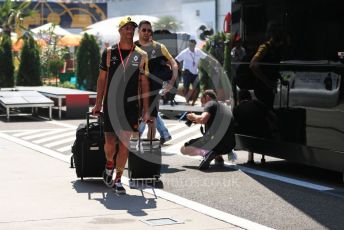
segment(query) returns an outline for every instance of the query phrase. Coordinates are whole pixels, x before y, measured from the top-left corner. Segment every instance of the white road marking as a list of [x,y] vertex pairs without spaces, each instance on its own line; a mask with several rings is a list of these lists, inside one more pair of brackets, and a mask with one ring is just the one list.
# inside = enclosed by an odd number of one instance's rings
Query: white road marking
[[32,134],[39,132],[41,131],[39,130],[29,130],[31,131],[26,131],[14,134],[12,136],[16,137],[20,137]]
[[50,147],[48,148],[60,145],[66,143],[72,142],[77,138],[73,137],[69,137],[71,138],[66,138],[61,140],[49,143],[43,146],[48,147]]
[[69,136],[73,136],[74,135],[75,137],[75,131],[71,131],[69,132],[68,132],[58,135],[48,137],[44,138],[34,141],[32,142],[38,144],[39,144],[53,140],[61,138],[65,138]]
[[67,145],[69,146],[60,147],[62,148],[57,149],[57,151],[62,152],[71,151],[71,145]]
[[242,166],[227,164],[229,163],[225,163],[226,167],[236,168],[244,172],[256,175],[274,180],[280,181],[286,183],[295,185],[319,191],[327,191],[334,190],[334,188],[329,187],[312,183],[305,181],[288,177],[274,174],[272,173],[261,171],[254,169]]
[[[52,124],[57,125],[68,128],[72,128],[76,129],[78,126],[73,125],[64,123],[59,121],[51,120],[53,121],[48,121],[48,123]],[[86,123],[85,121],[84,123]]]
[[65,162],[70,163],[70,159],[71,155],[65,155],[47,148],[37,145],[27,141],[21,139],[16,137],[14,137],[4,133],[0,133],[0,138],[4,138],[5,139],[21,145],[25,147],[29,148],[47,155]]
[[65,129],[57,129],[59,130],[54,130],[46,132],[40,132],[39,134],[31,135],[26,135],[21,138],[25,140],[30,140],[35,139],[41,137],[48,136],[50,135],[59,133],[69,131]]

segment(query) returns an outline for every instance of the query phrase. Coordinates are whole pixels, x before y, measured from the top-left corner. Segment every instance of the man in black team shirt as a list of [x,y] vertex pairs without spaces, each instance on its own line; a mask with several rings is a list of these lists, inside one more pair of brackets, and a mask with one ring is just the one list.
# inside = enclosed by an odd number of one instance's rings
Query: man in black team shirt
[[[150,76],[149,74],[150,101],[150,105],[151,117],[154,118],[152,123],[147,124],[153,132],[152,137],[155,138],[155,134],[156,120],[160,118],[159,122],[163,122],[158,113],[159,100],[160,100],[159,90],[162,89],[163,80],[169,77],[164,75],[166,74],[165,68],[168,68],[167,63],[172,67],[172,77],[164,89],[166,93],[172,89],[176,80],[178,76],[178,65],[164,45],[151,39],[152,35],[152,27],[149,21],[144,20],[139,23],[138,29],[139,35],[139,40],[134,43],[147,53],[149,61],[149,68]],[[171,137],[167,129],[162,129],[161,125],[157,127],[161,137],[162,142],[169,140]],[[148,131],[148,138],[151,138],[151,133]]]
[[[100,66],[100,71],[97,83],[97,94],[96,103],[91,113],[96,114],[101,110],[103,100],[105,143],[104,148],[107,161],[103,175],[103,179],[105,184],[110,187],[114,187],[116,193],[121,194],[125,193],[125,190],[121,183],[121,177],[127,161],[129,140],[134,131],[137,131],[139,117],[141,114],[139,100],[143,97],[143,120],[147,122],[149,119],[148,109],[149,105],[147,97],[138,96],[140,89],[142,95],[149,93],[148,70],[148,61],[147,54],[133,43],[134,32],[137,25],[130,17],[124,17],[119,24],[119,29],[120,39],[119,43],[112,46],[108,56],[108,50],[104,50]],[[119,143],[118,152],[115,144],[118,139]],[[114,181],[113,178],[114,169],[116,169],[116,175]]]
[[235,145],[234,126],[233,117],[229,106],[226,105],[217,101],[216,93],[212,90],[206,90],[203,94],[201,98],[202,105],[204,105],[204,111],[200,116],[193,113],[187,114],[187,119],[197,124],[205,124],[205,132],[203,136],[199,138],[193,139],[185,143],[181,150],[184,155],[197,156],[203,156],[204,158],[199,167],[202,170],[208,168],[210,163],[213,159],[219,163],[224,161],[221,155],[226,154],[231,152]]

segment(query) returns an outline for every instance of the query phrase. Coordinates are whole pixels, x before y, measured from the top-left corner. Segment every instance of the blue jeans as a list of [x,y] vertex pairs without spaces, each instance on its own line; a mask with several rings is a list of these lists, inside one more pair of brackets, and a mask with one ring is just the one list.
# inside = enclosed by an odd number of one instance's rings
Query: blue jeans
[[[156,119],[156,126],[157,130],[159,133],[161,138],[167,139],[171,136],[161,117],[160,114],[160,112],[158,112]],[[139,132],[141,136],[144,131],[146,126],[146,123],[142,122],[141,121],[139,128]]]

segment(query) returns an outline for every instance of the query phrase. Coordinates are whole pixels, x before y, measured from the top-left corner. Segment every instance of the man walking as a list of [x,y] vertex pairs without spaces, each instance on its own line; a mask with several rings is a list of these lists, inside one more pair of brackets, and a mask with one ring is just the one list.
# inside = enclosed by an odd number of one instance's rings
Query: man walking
[[[168,131],[163,122],[163,121],[158,113],[159,102],[160,98],[159,92],[163,86],[163,79],[167,79],[169,76],[162,76],[166,73],[165,68],[172,68],[172,77],[165,86],[164,89],[165,93],[169,92],[173,87],[178,75],[178,65],[164,45],[151,39],[152,37],[152,27],[149,21],[144,20],[139,23],[138,30],[139,40],[134,43],[147,53],[149,61],[148,62],[150,73],[149,77],[150,99],[150,107],[151,117],[153,118],[153,122],[147,124],[150,128],[148,134],[148,138],[153,137],[154,139],[156,132],[156,127],[160,134],[161,139],[160,140],[162,144],[171,139],[171,136]],[[140,133],[144,132],[144,124],[140,124]],[[152,130],[152,134],[149,132]]]
[[[139,48],[133,42],[134,31],[137,25],[130,17],[125,17],[118,23],[120,38],[119,43],[112,46],[110,50],[104,50],[100,65],[100,71],[97,83],[97,94],[96,103],[92,111],[93,114],[97,115],[102,108],[103,99],[105,143],[104,148],[107,161],[103,175],[104,183],[109,187],[114,187],[116,193],[120,194],[124,194],[125,190],[121,183],[121,178],[128,156],[128,150],[129,140],[134,131],[137,131],[139,117],[142,113],[139,103],[140,98],[143,98],[144,121],[149,121],[148,105],[148,98],[139,96],[149,93],[148,70],[148,61],[147,54]],[[116,175],[114,181],[113,178],[114,169],[116,169]],[[120,142],[116,150],[116,142]],[[142,93],[138,93],[140,89]]]
[[[180,52],[175,59],[179,62],[183,62],[182,72],[183,82],[183,89],[184,87],[183,93],[185,97],[187,105],[191,99],[192,101],[192,105],[194,105],[197,99],[200,90],[199,89],[198,66],[200,59],[208,59],[209,62],[212,61],[216,63],[216,60],[198,48],[196,46],[196,40],[194,36],[190,36],[189,41],[189,47]],[[192,89],[193,89],[192,93],[189,93],[190,86],[192,83]]]

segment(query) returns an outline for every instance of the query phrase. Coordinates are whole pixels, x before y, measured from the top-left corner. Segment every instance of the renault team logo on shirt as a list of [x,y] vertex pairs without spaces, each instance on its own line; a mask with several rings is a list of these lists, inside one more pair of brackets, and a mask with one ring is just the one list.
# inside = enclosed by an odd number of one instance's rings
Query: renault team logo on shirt
[[114,64],[116,64],[117,60],[118,62],[118,57],[114,56],[111,58],[111,62]]
[[139,58],[136,54],[133,58],[133,61],[131,62],[132,66],[138,66],[139,63],[138,62]]
[[151,53],[151,58],[156,58],[156,51],[153,49]]

